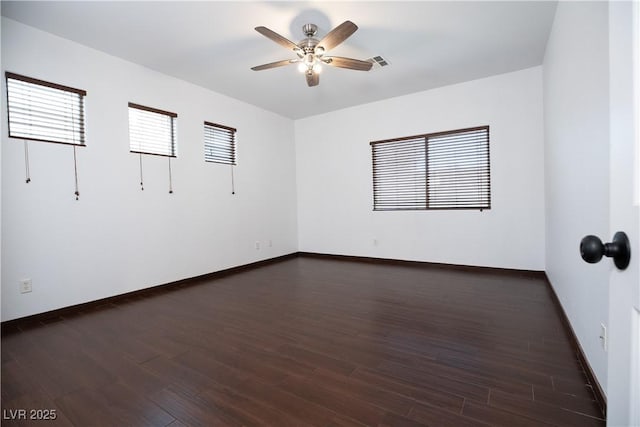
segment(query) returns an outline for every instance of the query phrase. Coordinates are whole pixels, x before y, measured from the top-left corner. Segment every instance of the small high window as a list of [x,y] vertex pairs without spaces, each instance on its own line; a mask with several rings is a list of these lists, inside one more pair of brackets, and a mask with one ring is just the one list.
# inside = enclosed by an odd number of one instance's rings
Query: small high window
[[29,140],[78,145],[85,145],[85,126],[84,98],[86,91],[6,72],[9,137]]
[[204,139],[205,161],[232,165],[236,165],[236,158],[235,137],[236,129],[229,127],[204,121]]
[[176,122],[177,114],[161,110],[132,103],[129,103],[129,127],[130,151],[134,153],[158,155],[172,157],[176,157]]
[[79,199],[78,175],[76,147],[85,145],[85,122],[84,99],[86,91],[8,72],[6,72],[7,101],[8,117],[8,137],[22,139],[24,143],[25,165],[25,183],[31,183],[28,141],[38,141],[70,145],[73,146],[73,153],[75,188],[75,198]]
[[171,158],[176,157],[176,124],[177,114],[133,103],[129,103],[129,128],[130,152],[139,154],[140,182],[141,190],[144,190],[144,180],[142,154],[164,156],[168,158],[168,171],[169,193],[173,193],[172,175],[171,166]]

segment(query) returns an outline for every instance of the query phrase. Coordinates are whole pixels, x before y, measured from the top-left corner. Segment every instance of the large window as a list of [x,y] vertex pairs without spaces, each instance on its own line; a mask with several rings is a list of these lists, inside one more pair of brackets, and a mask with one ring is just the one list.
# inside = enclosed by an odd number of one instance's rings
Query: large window
[[229,127],[204,121],[204,137],[205,161],[212,162],[234,165],[236,164],[236,158],[235,137],[236,129]]
[[84,108],[85,91],[12,73],[6,72],[9,137],[30,140],[79,145],[85,145]]
[[372,142],[374,210],[417,210],[440,209],[491,209],[490,188],[489,126],[479,127]]
[[149,107],[142,106],[134,103],[129,103],[129,125],[130,151],[135,153],[159,155],[163,156],[176,157],[176,122],[177,114]]

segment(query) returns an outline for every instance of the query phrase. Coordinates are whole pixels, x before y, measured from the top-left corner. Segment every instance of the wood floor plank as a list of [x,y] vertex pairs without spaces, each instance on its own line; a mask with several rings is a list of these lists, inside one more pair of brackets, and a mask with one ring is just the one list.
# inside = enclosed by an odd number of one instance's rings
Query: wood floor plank
[[378,427],[422,427],[427,425],[393,413],[386,413],[381,421],[378,425]]
[[315,368],[319,368],[341,374],[348,375],[354,371],[357,365],[344,360],[339,359],[316,352],[300,346],[288,345],[284,345],[277,349],[278,352],[291,358],[301,362],[308,363]]
[[467,400],[465,402],[462,414],[470,418],[481,421],[493,426],[511,427],[515,426],[522,427],[544,427],[553,425],[534,419],[528,417],[490,406],[484,403]]
[[251,374],[224,364],[220,362],[204,351],[195,349],[179,356],[173,361],[194,370],[203,376],[207,378],[207,387],[212,383],[225,387],[232,388],[236,388],[248,378],[253,378]]
[[47,393],[50,397],[54,398],[81,388],[86,388],[100,387],[111,382],[115,379],[104,367],[87,357],[83,351],[81,342],[72,339],[61,333],[62,325],[55,326],[44,326],[19,334],[24,339],[12,341],[7,350],[19,364],[28,377],[39,384]]
[[552,385],[551,380],[551,376],[539,373],[526,369],[504,365],[488,359],[483,360],[479,360],[475,358],[449,354],[440,354],[438,360],[441,364],[474,373],[481,373],[486,377],[498,378],[505,380],[515,380],[521,383],[526,384],[542,385],[548,387]]
[[94,390],[79,390],[56,399],[56,403],[69,418],[73,424],[89,426],[93,425],[116,426],[130,425],[141,426],[166,426],[173,422],[174,418],[157,405],[122,384],[114,383],[100,389]]
[[40,387],[37,378],[33,378],[23,366],[13,359],[8,359],[2,363],[2,386],[0,390],[3,403],[16,399],[21,396],[27,394],[31,391]]
[[268,426],[291,427],[304,427],[313,425],[307,423],[303,420],[294,418],[277,409],[272,408],[267,405],[253,399],[247,397],[234,390],[224,387],[212,386],[200,395],[205,401],[210,402],[211,405],[223,408],[246,426],[254,424]]
[[436,373],[427,372],[425,371],[390,362],[384,362],[377,368],[376,372],[413,385],[418,387],[425,386],[438,389],[448,393],[475,400],[482,401],[487,401],[489,394],[489,387],[477,385],[463,380],[452,379],[440,376]]
[[591,386],[587,383],[586,378],[582,381],[575,381],[559,378],[552,377],[553,389],[559,392],[569,394],[588,399],[594,399],[594,394]]
[[352,378],[358,379],[365,383],[379,388],[385,390],[394,392],[410,398],[417,402],[445,409],[458,414],[461,411],[465,398],[458,395],[443,390],[439,388],[435,388],[426,383],[415,385],[396,378],[390,377],[365,368],[357,368],[351,375]]
[[185,363],[177,359],[170,359],[163,356],[159,356],[151,360],[140,364],[141,368],[149,370],[164,381],[166,385],[187,394],[196,395],[207,387],[210,381],[204,374]]
[[150,396],[150,399],[157,405],[166,411],[179,421],[189,426],[223,426],[238,427],[242,425],[239,421],[235,419],[230,415],[215,407],[211,407],[209,403],[197,396],[184,394],[180,391],[171,386],[163,390]]
[[312,402],[346,417],[350,418],[368,426],[377,425],[381,420],[385,413],[385,411],[360,399],[349,392],[338,392],[334,389],[329,389],[311,380],[304,380],[297,378],[289,378],[280,386],[289,393],[300,397],[310,402]]
[[337,394],[346,394],[366,403],[376,406],[389,412],[393,412],[399,415],[406,415],[416,402],[408,396],[397,393],[359,380],[355,378],[335,373],[318,368],[318,369],[306,379],[311,383],[320,386],[332,391]]
[[491,393],[489,401],[489,405],[544,422],[557,425],[566,426],[584,427],[589,426],[605,426],[604,420],[600,418],[596,418],[567,410],[559,406],[536,401],[529,401],[515,397],[506,393],[496,391]]
[[488,425],[476,419],[469,418],[460,414],[454,414],[435,407],[417,404],[413,407],[408,416],[411,419],[430,426],[455,427],[487,427]]
[[552,405],[558,406],[567,410],[584,414],[594,417],[602,417],[602,412],[598,404],[594,399],[590,399],[556,391],[549,388],[535,386],[533,387],[534,397],[534,401],[537,401]]
[[[79,309],[2,326],[1,400],[3,409],[55,409],[59,419],[46,425],[267,426],[363,427],[380,426],[602,426],[605,422],[544,278],[531,274],[448,268],[410,264],[370,263],[300,256],[213,279],[200,279]],[[31,425],[23,420],[2,420],[5,425]]]
[[311,424],[315,426],[324,426],[333,423],[350,425],[358,422],[335,412],[327,408],[319,402],[311,401],[301,396],[299,396],[289,388],[281,385],[270,385],[255,381],[248,380],[238,388],[240,393],[266,405],[270,407],[281,411],[302,422]]

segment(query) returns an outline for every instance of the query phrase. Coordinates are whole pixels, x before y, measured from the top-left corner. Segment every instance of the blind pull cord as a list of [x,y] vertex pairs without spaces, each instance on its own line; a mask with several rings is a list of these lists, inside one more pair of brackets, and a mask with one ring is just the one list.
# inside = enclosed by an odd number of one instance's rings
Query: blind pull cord
[[169,193],[172,194],[173,192],[172,184],[172,180],[171,161],[171,157],[168,157],[168,161],[169,177]]
[[26,184],[31,182],[30,173],[29,155],[28,148],[28,143],[25,139],[24,141],[24,145],[25,163],[25,173],[26,175],[25,180]]
[[75,186],[75,192],[76,200],[79,200],[79,195],[80,195],[79,191],[78,180],[77,159],[76,151],[76,147],[74,144],[73,148],[74,166]]
[[234,167],[233,164],[230,166],[231,170],[231,179],[232,195],[235,194],[235,190],[234,175],[234,170],[233,172]]
[[[74,169],[74,173],[75,191],[74,193],[76,197],[76,201],[79,200],[79,195],[80,195],[79,191],[78,180],[77,159],[76,148],[76,140],[75,136],[76,136],[75,132],[73,132],[73,144],[74,142],[73,149]],[[72,122],[75,123],[75,115],[73,109],[71,110]]]
[[143,178],[143,168],[142,159],[142,155],[140,152],[139,157],[139,161],[140,175],[140,179],[141,191],[144,191]]

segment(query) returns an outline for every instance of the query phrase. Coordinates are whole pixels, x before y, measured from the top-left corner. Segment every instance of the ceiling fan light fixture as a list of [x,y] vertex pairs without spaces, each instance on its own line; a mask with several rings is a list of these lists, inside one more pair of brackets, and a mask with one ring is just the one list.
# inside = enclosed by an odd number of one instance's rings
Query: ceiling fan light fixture
[[304,73],[307,71],[308,67],[304,62],[299,62],[297,67],[299,72]]
[[311,67],[315,63],[316,59],[314,55],[311,53],[307,54],[306,54],[304,58],[304,62],[307,66]]

